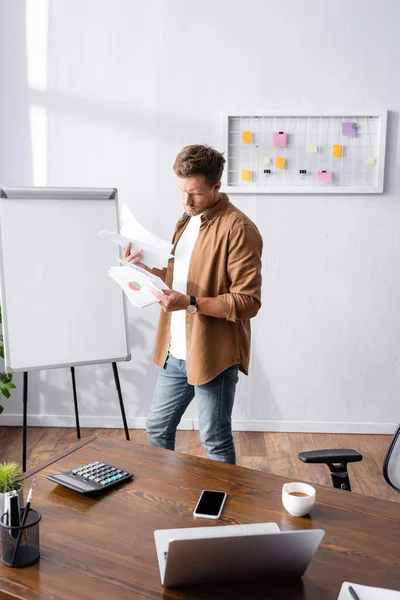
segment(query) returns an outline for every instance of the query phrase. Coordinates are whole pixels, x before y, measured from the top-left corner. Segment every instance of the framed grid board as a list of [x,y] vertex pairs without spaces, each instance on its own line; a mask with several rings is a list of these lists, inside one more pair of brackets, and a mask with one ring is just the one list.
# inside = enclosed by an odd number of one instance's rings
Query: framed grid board
[[387,119],[387,110],[362,111],[310,114],[284,111],[253,114],[232,113],[223,115],[223,144],[227,161],[223,183],[225,192],[242,194],[253,193],[383,193],[383,188]]

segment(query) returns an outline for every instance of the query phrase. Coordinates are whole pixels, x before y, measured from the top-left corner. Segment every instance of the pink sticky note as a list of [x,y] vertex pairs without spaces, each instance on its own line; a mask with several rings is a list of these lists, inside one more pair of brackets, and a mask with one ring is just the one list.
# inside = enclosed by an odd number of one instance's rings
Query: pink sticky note
[[321,183],[332,183],[332,172],[330,171],[318,171],[318,182]]
[[287,143],[287,134],[283,132],[274,132],[273,135],[273,146],[276,147],[286,147]]

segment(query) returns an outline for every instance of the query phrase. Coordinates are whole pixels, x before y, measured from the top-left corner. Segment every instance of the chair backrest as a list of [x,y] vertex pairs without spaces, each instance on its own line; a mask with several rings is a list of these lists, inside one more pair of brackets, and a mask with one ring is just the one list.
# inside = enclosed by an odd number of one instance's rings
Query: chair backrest
[[396,491],[400,492],[400,425],[399,425],[394,435],[390,445],[387,452],[383,466],[383,474],[386,480]]

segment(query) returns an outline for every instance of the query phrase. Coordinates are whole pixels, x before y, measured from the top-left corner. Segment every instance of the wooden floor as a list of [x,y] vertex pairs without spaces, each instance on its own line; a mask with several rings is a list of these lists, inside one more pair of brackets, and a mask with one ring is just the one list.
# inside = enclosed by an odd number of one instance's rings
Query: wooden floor
[[[363,454],[364,460],[349,466],[350,479],[353,491],[370,496],[400,502],[400,495],[387,485],[382,475],[382,464],[392,436],[386,435],[367,435],[292,433],[234,432],[235,443],[237,455],[237,464],[250,468],[285,476],[295,480],[300,480],[323,485],[331,485],[328,469],[323,465],[306,465],[296,457],[300,451],[328,448],[353,448]],[[55,453],[67,448],[76,442],[76,431],[71,428],[52,428],[30,427],[28,431],[27,454],[27,468],[50,457]],[[21,462],[22,429],[17,427],[0,427],[0,462],[11,461]],[[176,451],[201,456],[207,456],[199,442],[199,431],[177,431]],[[124,439],[124,431],[119,429],[81,429],[82,438],[95,433],[101,435]],[[131,439],[141,443],[147,443],[146,433],[142,430],[130,430]]]

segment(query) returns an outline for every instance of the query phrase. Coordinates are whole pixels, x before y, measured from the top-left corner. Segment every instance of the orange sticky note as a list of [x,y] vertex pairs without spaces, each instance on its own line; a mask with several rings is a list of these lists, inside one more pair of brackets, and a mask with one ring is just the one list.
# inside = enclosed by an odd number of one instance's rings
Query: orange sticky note
[[249,170],[242,170],[241,175],[242,180],[245,181],[250,181],[251,179],[251,171]]
[[242,132],[242,142],[245,144],[251,144],[252,142],[252,133],[249,131],[246,131]]
[[277,169],[284,169],[285,167],[285,158],[283,157],[277,157],[275,161],[275,165]]
[[341,157],[342,155],[342,145],[340,144],[334,144],[333,146],[332,155],[335,157]]

